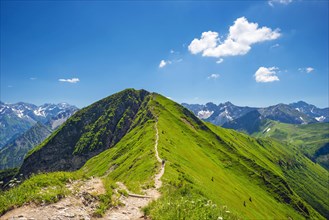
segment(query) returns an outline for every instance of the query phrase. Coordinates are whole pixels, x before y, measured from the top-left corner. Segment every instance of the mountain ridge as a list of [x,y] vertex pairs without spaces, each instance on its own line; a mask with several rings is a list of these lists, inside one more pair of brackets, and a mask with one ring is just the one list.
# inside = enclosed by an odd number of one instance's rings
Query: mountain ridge
[[[23,102],[19,102],[14,104],[7,104],[0,101],[0,149],[7,144],[14,141],[14,139],[21,135],[38,122],[45,123],[50,123],[50,121],[61,115],[70,115],[79,109],[72,105],[66,103],[52,104],[45,104],[38,106],[28,103]],[[53,122],[54,124],[53,129],[57,128],[55,119]]]
[[[32,173],[65,170],[75,170],[79,168],[91,157],[96,155],[111,145],[117,143],[122,136],[124,136],[130,127],[132,120],[142,103],[145,95],[149,93],[141,89],[140,97],[128,89],[103,99],[79,111],[71,117],[64,124],[61,129],[56,130],[53,134],[40,145],[28,153],[20,170],[24,175],[28,175],[32,169]],[[101,130],[97,130],[97,135],[93,137],[94,130],[101,126]],[[62,134],[64,138],[56,138]],[[51,145],[56,145],[52,148],[47,148]],[[88,115],[84,115],[84,112],[89,112]],[[57,154],[59,157],[52,157]],[[56,152],[60,149],[61,153]],[[34,157],[30,157],[33,153]]]
[[[102,178],[106,186],[106,194],[102,195],[101,201],[107,201],[105,210],[116,202],[112,200],[112,188],[116,189],[115,182],[123,182],[129,191],[138,194],[144,190],[155,187],[154,177],[161,166],[155,157],[154,143],[158,137],[158,155],[165,161],[166,169],[161,179],[163,183],[160,189],[162,196],[147,206],[144,214],[155,219],[176,219],[183,216],[189,219],[200,219],[204,213],[216,220],[219,216],[238,216],[249,219],[260,218],[306,218],[323,219],[327,216],[329,205],[326,201],[328,193],[324,176],[329,173],[325,169],[309,160],[292,145],[281,143],[271,139],[257,139],[235,131],[222,128],[200,120],[191,111],[159,94],[129,89],[105,98],[77,112],[43,143],[31,151],[25,159],[19,174],[26,176],[33,175],[21,185],[6,192],[0,201],[7,205],[0,212],[18,203],[13,195],[25,194],[24,186],[42,186],[24,196],[26,202],[41,198],[33,194],[52,192],[57,199],[57,191],[52,191],[55,182],[57,187],[65,186],[69,178],[91,177],[93,176]],[[64,172],[46,173],[63,170],[75,172]],[[107,142],[106,137],[118,141]],[[124,116],[123,110],[132,109]],[[42,182],[45,177],[53,181]],[[105,145],[99,146],[99,139]],[[65,164],[61,164],[61,159],[66,160]],[[228,209],[233,214],[226,214]],[[46,174],[38,174],[39,170]],[[111,131],[108,135],[105,131]]]
[[220,126],[241,117],[246,114],[252,111],[257,110],[266,118],[286,123],[299,124],[303,124],[323,122],[329,122],[329,108],[318,108],[315,106],[302,101],[299,102],[288,104],[279,103],[279,104],[266,107],[259,107],[237,106],[229,102],[221,103],[217,105],[211,102],[204,105],[200,104],[192,104],[182,103],[182,105],[192,111],[195,115],[204,120]]

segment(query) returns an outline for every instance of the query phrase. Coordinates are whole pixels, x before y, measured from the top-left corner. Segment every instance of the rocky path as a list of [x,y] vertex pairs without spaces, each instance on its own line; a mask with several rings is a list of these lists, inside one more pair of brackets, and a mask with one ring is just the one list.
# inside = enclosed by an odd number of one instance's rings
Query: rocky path
[[38,206],[33,204],[26,205],[12,210],[8,212],[3,216],[0,217],[0,219],[19,220],[56,220],[79,219],[83,219],[85,220],[92,219],[92,214],[95,210],[98,202],[95,198],[96,195],[104,194],[105,192],[101,178],[92,178],[86,181],[74,181],[73,183],[67,184],[67,188],[72,191],[72,195],[66,197],[62,199],[58,202],[54,204],[50,204]]
[[[92,217],[92,215],[96,209],[98,202],[94,197],[98,195],[105,194],[105,190],[101,178],[92,178],[86,181],[79,180],[66,185],[67,187],[72,193],[72,195],[65,197],[55,204],[51,204],[38,206],[33,204],[25,205],[7,212],[5,215],[0,217],[0,220],[6,219],[15,220],[64,220],[68,219],[73,220],[77,219],[81,220],[96,219],[121,220],[132,220],[144,218],[141,208],[147,206],[151,201],[159,198],[161,194],[158,190],[162,185],[161,178],[165,170],[165,165],[159,156],[158,149],[158,145],[159,135],[157,125],[157,123],[155,124],[156,138],[154,147],[155,151],[155,156],[158,162],[161,163],[161,170],[154,176],[155,188],[148,189],[143,191],[143,195],[134,194],[129,192],[125,185],[117,181],[118,189],[114,190],[121,204],[121,206],[113,207],[105,213],[104,218],[98,218]],[[119,189],[124,190],[129,194],[126,196],[118,194]]]

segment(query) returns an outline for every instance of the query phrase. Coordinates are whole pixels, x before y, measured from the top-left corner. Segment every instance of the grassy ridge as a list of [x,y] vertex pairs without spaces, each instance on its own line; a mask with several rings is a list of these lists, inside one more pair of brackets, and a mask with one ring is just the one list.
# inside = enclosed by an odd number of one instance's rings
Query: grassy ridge
[[[158,119],[159,141],[158,150],[161,158],[166,159],[166,169],[163,177],[162,197],[145,208],[144,212],[154,219],[217,219],[221,217],[225,219],[296,219],[308,218],[313,219],[323,219],[329,211],[327,183],[328,171],[310,161],[292,145],[284,145],[271,139],[256,139],[244,134],[218,127],[201,121],[185,108],[160,95],[152,94],[149,98],[145,99],[131,123],[131,127],[120,141],[112,147],[89,159],[79,171],[73,173],[45,174],[37,175],[31,178],[18,187],[6,192],[0,196],[0,202],[5,203],[7,199],[16,194],[23,199],[14,199],[4,205],[3,211],[15,205],[20,205],[27,201],[33,201],[41,188],[57,185],[62,186],[70,178],[79,178],[93,176],[102,177],[107,192],[100,197],[101,202],[97,214],[101,215],[112,205],[111,198],[113,185],[117,181],[123,182],[131,192],[141,193],[142,189],[154,186],[153,176],[158,172],[160,164],[156,161],[154,149],[155,137],[155,123]],[[56,195],[63,196],[66,192],[61,189],[55,193],[43,196]],[[50,183],[43,185],[41,184],[49,174]],[[24,196],[24,190],[32,192],[30,196]],[[33,189],[33,185],[41,186]]]
[[[210,199],[220,206],[227,206],[233,211],[237,212],[244,218],[285,218],[289,217],[298,218],[305,216],[320,218],[319,214],[303,201],[289,186],[284,172],[277,163],[278,159],[288,155],[293,159],[296,152],[285,148],[275,141],[257,140],[231,130],[224,129],[207,124],[206,126],[180,106],[161,96],[157,96],[153,104],[159,119],[158,127],[160,136],[159,143],[160,155],[168,161],[163,179],[168,185],[177,187],[186,184],[194,188],[197,193]],[[315,195],[324,198],[328,194],[321,195],[321,191]],[[303,155],[299,156],[307,161]],[[276,207],[275,211],[272,207]]]

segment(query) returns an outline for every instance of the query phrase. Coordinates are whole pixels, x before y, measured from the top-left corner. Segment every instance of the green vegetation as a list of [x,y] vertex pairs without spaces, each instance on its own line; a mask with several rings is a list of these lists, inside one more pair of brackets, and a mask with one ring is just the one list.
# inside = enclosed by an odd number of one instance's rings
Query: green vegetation
[[[29,175],[29,173],[46,172],[60,170],[69,171],[76,170],[82,167],[86,161],[107,149],[117,144],[126,134],[132,127],[133,122],[147,96],[149,93],[144,90],[137,91],[132,89],[128,89],[120,92],[99,101],[77,112],[71,117],[47,139],[28,153],[20,170],[25,175]],[[52,157],[47,156],[52,154]]]
[[[158,94],[153,104],[159,119],[158,126],[160,136],[159,149],[162,158],[168,161],[163,179],[167,185],[175,186],[179,189],[180,181],[192,185],[195,189],[220,206],[226,206],[231,210],[237,212],[242,218],[280,218],[308,216],[307,212],[312,216],[319,216],[316,212],[307,205],[307,211],[300,210],[299,206],[303,206],[302,199],[291,190],[280,167],[277,163],[279,158],[285,155],[295,156],[295,151],[286,149],[278,143],[269,141],[259,141],[237,132],[202,123],[187,110]],[[253,203],[246,203],[251,196]],[[326,198],[318,192],[317,196]],[[272,207],[277,207],[274,211]]]
[[0,194],[0,215],[9,210],[22,205],[29,202],[40,203],[52,203],[57,201],[61,198],[70,193],[70,191],[64,186],[68,181],[82,178],[84,177],[76,173],[58,172],[54,172],[56,173],[40,174],[33,176],[28,180],[24,182],[20,185],[11,189]]
[[168,186],[163,191],[163,195],[158,201],[154,201],[148,206],[143,209],[145,215],[152,216],[152,219],[164,219],[168,220],[175,219],[193,219],[197,220],[202,219],[229,219],[239,219],[237,215],[233,213],[225,206],[220,207],[216,204],[209,200],[205,197],[201,195],[203,193],[195,191],[192,185],[185,185],[178,189]]
[[[106,189],[106,193],[98,197],[100,203],[94,215],[102,216],[108,208],[114,204],[112,200],[113,190],[117,181],[123,182],[127,187],[129,191],[140,194],[143,190],[154,186],[154,176],[159,170],[161,165],[156,161],[154,148],[156,120],[159,133],[158,150],[161,158],[166,160],[165,172],[162,178],[161,198],[149,204],[143,211],[153,219],[222,219],[284,219],[323,219],[328,218],[329,209],[327,183],[328,171],[319,165],[314,163],[302,154],[295,145],[284,144],[269,138],[253,138],[245,134],[215,126],[201,121],[189,111],[176,103],[157,94],[149,94],[140,104],[138,110],[134,116],[128,116],[131,108],[125,106],[122,116],[117,121],[117,127],[127,127],[124,134],[112,136],[119,139],[114,144],[92,157],[77,171],[73,173],[57,173],[37,175],[1,195],[1,200],[5,205],[2,212],[9,209],[15,205],[20,205],[28,201],[40,201],[45,200],[51,202],[68,193],[62,187],[68,179],[97,176],[102,178]],[[108,119],[101,116],[93,116],[97,110],[102,112],[98,103],[84,109],[69,120],[54,137],[47,140],[47,144],[35,151],[31,156],[44,148],[51,147],[56,138],[62,140],[67,136],[61,136],[63,131],[71,132],[80,128],[86,129],[81,137],[85,135],[84,140],[89,143],[97,143],[96,139],[103,140],[96,132],[103,132],[104,122]],[[84,145],[78,147],[74,144],[71,149],[71,157],[84,152],[97,152],[98,146]],[[93,120],[92,116],[98,118],[94,124],[87,129],[84,120]],[[49,199],[39,198],[40,191]],[[16,195],[19,199],[6,200]],[[44,184],[46,177],[50,182]],[[54,190],[46,191],[56,185]],[[75,143],[81,140],[77,139]]]
[[287,124],[269,120],[260,128],[259,132],[255,132],[252,136],[261,137],[270,137],[281,141],[285,141],[291,144],[298,146],[304,154],[315,162],[316,162],[328,169],[329,169],[329,123],[319,123],[313,124],[299,125]]
[[103,179],[103,183],[106,193],[98,196],[99,204],[94,214],[96,217],[100,217],[104,215],[104,214],[113,204],[112,197],[113,193],[112,188],[112,182],[107,179]]

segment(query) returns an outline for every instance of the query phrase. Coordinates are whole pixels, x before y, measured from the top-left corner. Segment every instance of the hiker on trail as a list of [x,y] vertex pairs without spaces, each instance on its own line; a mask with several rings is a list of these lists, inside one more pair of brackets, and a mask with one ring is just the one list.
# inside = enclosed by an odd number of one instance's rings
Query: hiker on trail
[[165,160],[163,158],[162,162],[162,166],[166,165],[165,164]]

